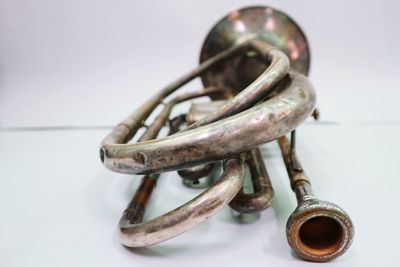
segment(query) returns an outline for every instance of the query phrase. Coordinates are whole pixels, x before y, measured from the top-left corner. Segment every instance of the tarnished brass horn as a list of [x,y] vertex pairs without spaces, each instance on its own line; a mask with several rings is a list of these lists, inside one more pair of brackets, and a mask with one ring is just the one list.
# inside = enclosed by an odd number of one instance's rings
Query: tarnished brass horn
[[[278,140],[293,189],[300,203],[287,222],[287,238],[289,244],[297,255],[310,261],[327,261],[337,257],[347,250],[353,239],[353,225],[348,215],[335,204],[319,200],[311,193],[311,185],[297,159],[295,152],[295,129],[311,115],[315,114],[316,93],[307,78],[310,56],[309,47],[305,36],[298,25],[284,13],[269,7],[250,7],[231,12],[217,23],[209,33],[202,47],[199,66],[157,93],[116,126],[101,144],[100,154],[103,164],[112,171],[129,174],[145,174],[140,185],[119,222],[119,235],[122,244],[131,247],[147,246],[167,240],[188,230],[212,216],[228,204],[231,208],[240,213],[260,212],[270,206],[274,192],[259,147],[266,142]],[[220,178],[201,194],[187,203],[157,218],[144,222],[143,217],[147,204],[161,172],[177,170],[186,185],[193,186],[213,171],[219,161],[223,162],[223,172]],[[206,104],[194,103],[189,113],[170,118],[174,106],[182,102],[205,96],[210,97],[212,101]],[[170,98],[171,94],[192,80],[200,77],[205,88],[197,92],[187,93]],[[245,193],[242,189],[246,164],[249,168],[254,193]],[[161,113],[147,127],[145,122],[157,106],[163,106]],[[143,126],[145,130],[136,143],[127,144]],[[169,134],[158,138],[159,132],[165,125],[169,125]],[[289,132],[292,136],[290,140],[285,137]]]

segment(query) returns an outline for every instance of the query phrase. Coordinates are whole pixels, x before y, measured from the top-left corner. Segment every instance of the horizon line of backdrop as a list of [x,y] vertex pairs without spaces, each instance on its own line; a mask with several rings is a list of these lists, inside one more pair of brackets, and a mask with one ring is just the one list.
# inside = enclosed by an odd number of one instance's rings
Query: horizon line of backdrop
[[[310,43],[312,57],[310,78],[316,88],[323,121],[343,123],[366,122],[399,122],[400,106],[396,103],[400,93],[400,80],[397,73],[400,69],[398,45],[400,41],[399,19],[397,12],[400,7],[399,1],[350,1],[339,0],[319,1],[315,0],[293,1],[178,1],[118,1],[104,0],[98,1],[24,0],[18,1],[0,0],[0,127],[83,126],[114,125],[161,88],[191,69],[197,66],[200,49],[206,34],[217,21],[233,9],[247,6],[266,5],[282,10],[291,16],[303,29]],[[202,85],[197,81],[190,87],[197,90]],[[376,102],[381,103],[377,109]]]

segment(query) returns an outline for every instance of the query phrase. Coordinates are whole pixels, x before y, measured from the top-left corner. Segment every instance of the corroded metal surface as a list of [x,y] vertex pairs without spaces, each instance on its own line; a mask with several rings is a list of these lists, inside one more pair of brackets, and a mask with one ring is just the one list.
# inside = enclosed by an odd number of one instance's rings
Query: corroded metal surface
[[222,176],[217,182],[204,192],[189,202],[161,216],[143,223],[130,222],[130,210],[126,210],[120,221],[120,227],[119,236],[122,244],[131,247],[138,247],[152,245],[169,239],[189,230],[198,224],[209,218],[223,208],[237,193],[241,187],[243,181],[244,169],[243,161],[239,158],[232,158],[225,161],[224,165],[225,170]]
[[[270,206],[274,193],[259,147],[264,143],[278,139],[291,184],[298,200],[298,206],[289,219],[287,225],[287,237],[289,244],[299,257],[313,261],[326,261],[336,258],[348,249],[353,238],[353,225],[348,215],[335,204],[319,200],[312,194],[310,182],[296,157],[294,130],[311,115],[318,118],[318,112],[315,108],[316,94],[307,76],[310,62],[310,55],[308,43],[300,27],[283,12],[267,7],[251,7],[233,11],[217,23],[209,33],[203,45],[199,67],[164,88],[137,108],[133,113],[115,127],[101,144],[100,155],[103,164],[112,171],[130,174],[146,174],[120,220],[119,235],[122,244],[132,247],[148,246],[167,240],[188,230],[215,214],[227,204],[240,213],[260,212]],[[218,180],[196,198],[165,214],[145,222],[143,220],[147,204],[162,172],[176,170],[188,185],[194,185],[201,177],[209,176],[213,163],[217,166],[224,161],[224,172]],[[170,120],[174,105],[203,96],[225,101],[201,106],[194,104],[188,114],[181,114]],[[202,91],[188,93],[168,98],[180,88],[199,76],[205,87]],[[245,163],[249,166],[254,193],[245,193],[242,189]],[[149,125],[147,121],[154,109],[162,105],[162,110]],[[143,126],[147,129],[135,143],[127,144]],[[159,131],[167,124],[170,128],[169,135],[158,138]],[[290,144],[285,135],[289,133],[293,133]]]
[[182,178],[190,180],[195,181],[208,175],[209,175],[212,170],[213,166],[212,162],[211,164],[203,164],[184,169],[178,170],[178,173]]
[[293,164],[293,160],[297,156],[291,153],[290,143],[286,137],[281,137],[278,140],[290,180],[292,188],[296,195],[298,202],[298,206],[288,219],[286,229],[288,242],[296,254],[305,259],[312,261],[322,262],[331,260],[343,254],[350,246],[352,242],[354,233],[354,228],[351,220],[347,213],[337,205],[330,202],[320,200],[313,195],[310,182],[302,168],[295,168]]
[[[266,209],[271,205],[274,193],[266,168],[261,152],[259,148],[255,148],[246,153],[246,158],[245,162],[250,170],[253,193],[245,193],[243,187],[235,197],[229,204],[232,209],[242,214],[245,213],[249,213],[260,212]],[[205,103],[192,104],[186,117],[186,118],[190,118],[191,124],[204,118],[224,106],[224,101],[212,101]],[[184,178],[191,179],[193,178],[187,175],[182,176],[182,171],[188,171],[185,169],[177,172]],[[200,165],[192,168],[200,167],[202,172],[206,165]],[[198,175],[194,177],[197,179],[202,176]]]
[[[143,223],[143,219],[147,205],[160,174],[153,174],[144,176],[130,203],[124,212],[119,224],[119,235],[122,244],[132,247],[137,247],[150,245],[164,241],[176,236],[188,230],[212,216],[221,209],[237,194],[243,181],[244,170],[242,158],[232,158],[225,161],[224,167],[225,171],[219,180],[207,190],[194,199],[178,208],[159,217]],[[189,93],[176,97],[166,104],[164,108],[139,139],[139,142],[150,140],[156,137],[165,123],[168,119],[174,105],[187,100],[218,92],[219,88],[210,88],[200,92]],[[179,130],[180,125],[185,122],[180,115],[171,121],[169,134],[173,134]]]
[[316,96],[313,87],[305,76],[295,72],[291,72],[286,87],[276,96],[262,103],[233,116],[184,132],[179,132],[173,135],[155,140],[126,145],[112,144],[103,144],[101,151],[103,162],[106,167],[116,172],[136,174],[166,171],[190,167],[199,164],[208,163],[247,151],[262,144],[273,140],[293,130],[311,115],[315,107]]
[[199,120],[220,109],[225,103],[224,99],[219,101],[212,101],[197,103],[192,103],[186,117],[187,124],[190,125]]
[[[307,76],[310,64],[310,54],[308,42],[301,28],[285,13],[273,8],[260,6],[255,6],[232,11],[218,22],[211,30],[204,41],[200,57],[200,63],[231,47],[235,47],[240,42],[248,38],[255,37],[267,43],[285,53],[288,57],[293,68]],[[224,62],[222,66],[217,66],[206,72],[202,76],[202,80],[205,85],[217,84],[224,85],[239,92],[261,74],[267,64],[253,56],[249,55],[246,57],[234,58]]]
[[271,184],[264,162],[260,149],[258,148],[249,150],[246,161],[250,171],[253,188],[253,193],[244,193],[243,187],[235,197],[229,204],[231,208],[240,213],[247,213],[260,212],[268,208],[272,204],[272,200],[274,195],[274,191]]

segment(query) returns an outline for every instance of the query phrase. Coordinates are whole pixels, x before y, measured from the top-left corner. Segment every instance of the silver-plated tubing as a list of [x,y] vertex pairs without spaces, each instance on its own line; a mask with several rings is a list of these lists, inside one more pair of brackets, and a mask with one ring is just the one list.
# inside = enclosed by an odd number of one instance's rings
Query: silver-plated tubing
[[[133,197],[124,213],[123,217],[132,224],[137,224],[142,222],[146,209],[147,204],[159,177],[159,174],[151,174],[143,177],[141,182]],[[139,142],[146,141],[156,138],[160,131],[167,121],[174,105],[183,101],[211,94],[219,91],[220,89],[212,87],[206,90],[198,92],[189,93],[176,97],[166,104],[164,108],[151,124],[147,128],[146,130],[139,139]],[[178,116],[170,121],[170,125],[169,135],[178,132],[181,124],[185,123],[185,115],[181,116]]]
[[199,120],[214,112],[218,110],[224,105],[225,101],[226,100],[214,100],[212,101],[195,103],[191,103],[190,109],[186,115],[186,121],[188,125],[190,125]]
[[[279,144],[293,190],[296,194],[298,205],[287,221],[286,230],[287,239],[289,244],[295,253],[300,257],[307,260],[319,262],[325,262],[336,258],[343,254],[350,246],[352,242],[354,233],[354,228],[351,219],[345,211],[334,203],[320,200],[313,195],[309,180],[299,164],[295,154],[291,151],[289,140],[283,136],[278,139]],[[293,167],[293,159],[297,162],[298,166]]]
[[315,107],[316,96],[312,85],[304,75],[291,71],[284,87],[279,94],[254,107],[248,109],[240,113],[207,125],[191,130],[177,133],[173,135],[155,140],[126,145],[120,144],[103,144],[101,151],[103,163],[106,167],[115,172],[136,174],[158,172],[185,168],[200,164],[214,162],[233,155],[248,151],[262,144],[273,140],[293,130],[310,116]]
[[[154,188],[156,185],[160,174],[153,174],[149,175],[145,175],[142,179],[140,184],[128,206],[124,212],[127,215],[124,215],[132,224],[141,223],[146,210],[147,203],[149,201]],[[170,119],[169,127],[170,129],[168,135],[178,132],[180,127],[185,121],[185,114],[174,117],[171,121]],[[152,138],[157,135],[163,124],[157,122],[156,120],[165,119],[165,116],[161,117],[159,116],[152,125],[157,125],[159,126],[158,130],[154,127],[152,131],[153,137],[148,133],[151,126],[147,129],[140,139]]]
[[232,47],[205,61],[195,69],[174,82],[165,87],[139,107],[125,119],[116,126],[113,129],[102,141],[102,145],[123,144],[129,141],[136,133],[139,128],[141,128],[143,121],[145,121],[155,108],[167,97],[178,89],[192,80],[202,74],[213,66],[249,49],[248,42],[244,42],[239,45]]
[[[120,242],[126,246],[135,247],[146,246],[165,241],[178,235],[190,229],[215,214],[230,201],[239,189],[240,180],[243,181],[244,171],[242,160],[233,158],[227,161],[224,173],[219,181],[209,189],[196,198],[181,207],[148,222],[142,223],[147,204],[159,177],[159,174],[153,174],[144,176],[140,184],[128,206],[125,210],[120,220],[119,229],[119,234]],[[171,109],[168,103],[161,113],[148,128],[145,133],[141,136],[140,140],[144,140],[156,136],[167,118]],[[176,132],[184,121],[185,116],[179,116],[170,121],[170,130],[169,134]],[[194,214],[192,209],[199,205],[197,214]],[[185,97],[179,97],[181,101],[196,94],[192,94]],[[229,161],[239,162],[241,166],[237,166]],[[160,220],[164,225],[159,225]],[[151,232],[150,237],[147,232]],[[175,101],[169,102],[174,103]],[[155,228],[160,227],[160,229]]]
[[[205,61],[196,69],[169,86],[168,86],[147,101],[126,119],[116,126],[108,136],[103,141],[100,153],[102,161],[107,153],[110,146],[127,143],[134,135],[141,126],[143,122],[151,113],[154,109],[163,99],[183,85],[206,71],[215,65],[240,53],[246,52],[252,48],[252,44],[258,41],[249,39],[242,42],[232,47]],[[267,56],[266,61],[272,60],[270,65],[263,74],[239,94],[226,103],[222,111],[218,113],[214,119],[226,117],[255,104],[272,89],[273,85],[277,83],[287,72],[289,68],[289,61],[285,54],[273,48],[264,42],[263,52]],[[205,119],[202,124],[208,122],[213,120]],[[259,44],[253,47],[253,50],[259,48]]]
[[232,209],[240,213],[247,213],[260,212],[266,209],[271,205],[274,193],[265,165],[260,149],[256,148],[249,151],[247,154],[246,162],[249,168],[251,175],[254,193],[244,193],[243,187],[239,192],[229,204]]
[[195,92],[191,92],[177,96],[170,101],[165,105],[163,109],[152,123],[146,130],[144,134],[139,138],[138,142],[141,142],[151,140],[157,137],[158,133],[168,120],[171,112],[174,106],[179,103],[196,98],[204,96],[208,96],[222,91],[224,88],[214,87],[210,87],[203,90]]
[[129,210],[123,214],[119,224],[119,237],[122,244],[129,247],[141,247],[156,244],[165,241],[189,230],[218,212],[237,194],[242,185],[244,173],[244,164],[242,159],[238,158],[231,158],[224,161],[224,171],[220,179],[213,185],[194,199],[179,207],[163,215],[143,223],[131,223]]
[[177,171],[180,176],[184,179],[193,181],[197,181],[201,178],[205,177],[205,176],[209,175],[212,170],[214,166],[213,162],[209,164],[203,164],[195,166],[188,168],[182,169]]
[[179,131],[182,124],[183,125],[186,121],[186,114],[180,114],[170,120],[169,121],[169,127],[170,129],[168,135],[171,135]]
[[289,60],[286,55],[282,52],[273,48],[264,41],[256,39],[250,41],[250,46],[261,54],[262,60],[270,63],[265,71],[254,81],[246,88],[223,105],[220,109],[197,121],[184,129],[184,131],[196,128],[236,114],[254,105],[270,93],[271,93],[275,86],[289,71],[290,65]]

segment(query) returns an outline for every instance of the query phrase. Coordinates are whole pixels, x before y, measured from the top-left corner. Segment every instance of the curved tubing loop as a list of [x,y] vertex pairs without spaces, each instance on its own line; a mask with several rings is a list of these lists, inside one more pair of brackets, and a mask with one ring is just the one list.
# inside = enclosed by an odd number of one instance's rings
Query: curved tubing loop
[[240,213],[248,213],[259,212],[264,210],[270,207],[274,195],[274,191],[267,172],[261,152],[259,148],[255,148],[248,152],[246,162],[249,168],[254,192],[252,193],[244,193],[243,187],[239,192],[232,200],[229,205],[232,209]]
[[119,224],[119,237],[122,244],[131,247],[141,247],[156,244],[172,238],[191,229],[198,224],[204,221],[218,212],[235,196],[242,186],[244,173],[244,164],[242,159],[238,158],[231,158],[224,161],[224,171],[220,179],[212,186],[195,198],[183,205],[163,215],[148,221],[141,223],[141,219],[135,220],[136,217],[131,214],[128,208],[124,213]]
[[101,150],[104,165],[112,171],[135,174],[145,173],[160,172],[190,167],[199,164],[212,162],[247,151],[286,134],[294,129],[310,116],[315,107],[316,97],[314,90],[310,82],[304,75],[291,71],[280,93],[260,104],[232,116],[192,130],[177,133],[168,137],[127,145],[104,145]]
[[[271,90],[273,84],[275,84],[278,80],[274,82],[274,77],[279,78],[285,76],[289,68],[289,62],[287,58],[284,54],[268,45],[264,42],[260,42],[256,39],[244,40],[232,47],[203,62],[199,67],[168,86],[152,97],[137,109],[129,116],[115,127],[113,129],[110,134],[106,136],[102,142],[101,152],[100,150],[102,162],[108,151],[114,145],[127,143],[136,133],[138,129],[142,127],[143,123],[157,106],[168,96],[179,88],[195,78],[209,70],[213,66],[233,57],[251,50],[257,51],[259,55],[271,63],[265,72],[258,79],[245,89],[242,93],[238,95],[229,102],[224,109],[228,112],[232,113],[231,107],[244,109],[238,105],[238,103],[247,106],[254,104],[246,100],[246,95],[248,95],[248,100],[258,100],[257,94],[261,91],[262,95],[268,94],[262,90]],[[261,50],[259,43],[265,44]],[[230,115],[225,113],[225,117]]]
[[194,166],[190,168],[182,169],[181,169],[177,171],[180,177],[183,179],[198,183],[198,180],[209,175],[214,167],[214,166],[213,162],[209,164],[203,164]]
[[[147,222],[142,222],[146,210],[146,206],[157,183],[160,174],[153,174],[144,176],[140,184],[128,206],[124,212],[119,225],[119,235],[121,243],[127,246],[134,247],[146,246],[161,242],[174,237],[188,230],[212,216],[225,206],[238,192],[243,181],[244,171],[243,160],[236,158],[232,158],[225,161],[224,172],[220,180],[199,196],[178,208],[166,214]],[[158,116],[139,139],[139,141],[144,141],[149,139],[156,138],[160,130],[168,119],[173,106],[177,103],[190,99],[207,94],[206,93],[204,92],[186,94],[175,98],[167,104]],[[185,123],[185,115],[176,117],[170,121],[170,128],[169,135],[178,131],[181,124]],[[216,88],[205,90],[208,94],[220,91]]]
[[[177,104],[196,98],[220,93],[224,91],[224,88],[220,87],[211,86],[203,89],[205,90],[195,92],[191,92],[180,95],[177,96],[165,104],[164,108],[152,123],[147,129],[143,135],[139,138],[138,143],[150,140],[155,139],[161,129],[169,119],[169,116],[174,106]],[[170,136],[178,131],[180,125],[170,125],[171,127],[169,134]],[[174,119],[179,123],[181,123],[180,116]],[[172,120],[171,123],[175,123]]]
[[[121,144],[130,140],[154,108],[170,93],[216,64],[245,51],[252,49],[257,51],[261,57],[271,59],[271,64],[263,74],[239,94],[227,102],[222,109],[200,121],[199,123],[207,123],[234,113],[234,109],[241,110],[252,105],[267,95],[278,81],[278,77],[283,77],[289,67],[288,58],[281,52],[272,48],[264,42],[252,39],[224,51],[204,62],[197,69],[166,88],[152,98],[125,120],[114,128],[112,132],[103,140],[103,145],[100,152],[101,158],[106,167],[117,172],[134,174],[160,172],[193,166],[198,164],[216,161],[251,149],[262,143],[272,140],[292,130],[309,116],[315,105],[315,94],[309,81],[302,75],[294,72],[290,72],[288,85],[279,95],[268,100],[262,104],[220,121],[170,136],[156,140],[126,145]],[[256,135],[254,131],[263,131],[264,134]],[[251,138],[247,144],[243,140]]]
[[123,144],[129,141],[136,133],[138,129],[142,127],[143,123],[157,106],[167,97],[181,87],[208,70],[214,65],[224,61],[249,50],[249,41],[244,41],[239,44],[230,48],[203,62],[200,66],[169,85],[153,96],[140,106],[124,120],[114,127],[110,134],[105,137],[102,142],[102,146],[109,146],[115,144]]
[[255,39],[251,41],[251,46],[258,54],[261,58],[263,60],[270,63],[266,70],[254,81],[246,88],[230,100],[225,103],[219,110],[195,122],[182,131],[185,131],[199,127],[233,115],[251,107],[256,104],[262,99],[271,93],[275,89],[274,86],[286,76],[289,71],[290,65],[289,60],[285,54],[279,50],[273,49],[264,41]]

